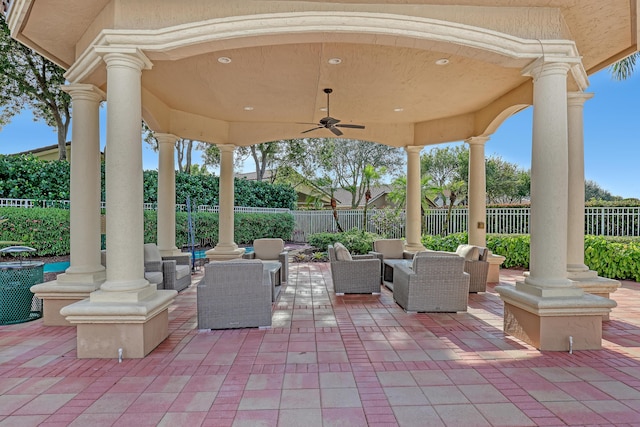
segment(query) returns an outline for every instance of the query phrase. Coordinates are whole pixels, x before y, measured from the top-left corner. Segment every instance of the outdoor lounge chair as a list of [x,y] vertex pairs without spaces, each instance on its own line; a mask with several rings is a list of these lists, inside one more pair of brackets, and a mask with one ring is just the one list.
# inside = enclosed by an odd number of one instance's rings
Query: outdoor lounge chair
[[457,254],[465,259],[465,266],[464,271],[470,274],[470,280],[469,293],[486,292],[487,279],[489,267],[489,263],[487,260],[489,251],[486,247],[482,247],[471,245],[459,245],[456,251]]
[[245,262],[229,261],[212,262],[206,265],[204,276],[197,286],[197,316],[199,329],[219,329],[253,327],[270,327],[272,322],[272,283],[268,270],[264,269],[262,262],[255,260],[243,261]]
[[469,287],[469,274],[464,272],[464,258],[457,256],[453,256],[436,252],[419,252],[414,258],[412,266],[399,265],[395,267],[393,296],[395,301],[407,312],[450,312],[467,311],[467,307]]
[[[190,254],[163,257],[162,258],[156,244],[144,244],[144,264],[145,270],[144,275],[145,279],[151,283],[156,285],[158,289],[173,289],[179,291],[183,290],[191,284]],[[107,269],[107,254],[106,250],[101,250],[101,263]]]
[[328,246],[328,251],[334,288],[336,294],[352,293],[373,293],[377,294],[381,292],[380,269],[380,260],[376,257],[372,255],[351,255],[345,247],[339,243]]
[[144,255],[145,277],[151,273],[161,273],[162,277],[162,287],[158,285],[158,289],[170,289],[180,291],[188,287],[191,283],[191,273],[190,256],[187,252],[183,255],[167,256],[162,257],[156,243],[149,243],[144,245]]
[[393,276],[393,266],[402,260],[411,260],[415,254],[404,249],[405,244],[402,239],[378,239],[373,242],[373,251],[368,252],[381,260],[381,274],[383,283],[392,290]]
[[267,261],[279,261],[281,265],[280,272],[281,278],[281,282],[284,283],[287,281],[288,273],[288,251],[285,251],[284,246],[284,241],[279,238],[262,238],[253,240],[253,252],[243,254],[243,259],[257,259]]

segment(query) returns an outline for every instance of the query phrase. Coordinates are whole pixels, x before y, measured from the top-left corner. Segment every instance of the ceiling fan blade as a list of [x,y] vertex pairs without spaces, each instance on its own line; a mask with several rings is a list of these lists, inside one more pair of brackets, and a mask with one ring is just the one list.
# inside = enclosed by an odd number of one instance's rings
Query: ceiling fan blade
[[323,126],[319,126],[319,127],[312,128],[302,132],[300,133],[306,133],[320,129],[324,128]]
[[365,126],[363,125],[351,124],[338,124],[334,125],[337,127],[348,128],[361,129],[365,129]]
[[295,124],[299,124],[312,125],[319,126],[319,124],[318,123],[308,122],[295,122]]
[[344,134],[340,131],[340,130],[335,127],[332,126],[327,128],[337,136],[340,136]]

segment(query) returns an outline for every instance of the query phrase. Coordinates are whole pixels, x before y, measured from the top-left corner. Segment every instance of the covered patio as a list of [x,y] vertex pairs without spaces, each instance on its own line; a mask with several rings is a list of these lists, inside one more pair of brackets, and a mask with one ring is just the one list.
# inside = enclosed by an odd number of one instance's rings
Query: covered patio
[[[562,351],[568,349],[601,349],[602,320],[616,303],[608,297],[620,284],[601,278],[584,264],[584,205],[583,106],[590,97],[588,76],[638,49],[638,1],[510,0],[421,1],[230,1],[84,0],[49,1],[15,0],[9,2],[8,23],[14,37],[64,68],[73,107],[73,155],[71,169],[71,266],[57,280],[33,289],[43,299],[46,325],[76,325],[79,358],[102,358],[121,346],[129,357],[144,358],[169,335],[168,311],[176,297],[175,291],[154,289],[144,277],[142,204],[141,119],[147,123],[159,140],[158,217],[157,244],[163,254],[175,253],[175,191],[173,145],[178,138],[188,138],[218,145],[221,154],[219,242],[207,255],[212,261],[241,257],[243,251],[233,240],[233,155],[235,148],[273,140],[301,137],[311,124],[319,124],[314,136],[336,136],[339,122],[345,138],[358,138],[405,149],[407,161],[406,243],[409,250],[420,251],[420,150],[427,145],[463,140],[470,145],[469,178],[469,243],[484,246],[486,229],[484,151],[492,133],[512,114],[533,105],[531,184],[531,273],[515,285],[496,288],[504,302],[504,331],[541,349]],[[109,269],[100,266],[99,105],[107,100],[106,210]],[[330,113],[325,91],[333,89]]]
[[[455,314],[406,314],[394,301],[386,288],[380,296],[358,295],[335,296],[328,263],[293,264],[289,272],[290,281],[274,306],[272,329],[198,331],[196,323],[196,281],[169,306],[169,337],[144,359],[126,359],[118,363],[117,353],[103,359],[85,360],[76,358],[76,329],[70,326],[46,327],[41,320],[2,328],[0,335],[0,426],[141,426],[145,425],[186,426],[491,426],[638,425],[640,414],[640,284],[626,281],[618,292],[618,304],[603,327],[602,351],[543,352],[502,332],[502,301],[491,285],[486,293],[470,294],[468,312]],[[512,284],[523,279],[521,271],[502,270],[501,284]]]

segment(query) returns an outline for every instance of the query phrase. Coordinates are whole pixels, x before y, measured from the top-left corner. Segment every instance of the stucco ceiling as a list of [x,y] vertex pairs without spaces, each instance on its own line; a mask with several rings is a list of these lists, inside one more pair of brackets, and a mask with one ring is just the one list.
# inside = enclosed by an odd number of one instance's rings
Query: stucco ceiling
[[[324,88],[333,88],[330,114],[344,123],[364,124],[367,130],[343,129],[346,137],[368,139],[399,146],[462,139],[491,129],[491,122],[531,102],[531,77],[522,75],[522,68],[533,59],[517,58],[469,45],[464,47],[445,34],[438,40],[422,40],[412,35],[412,27],[419,31],[422,25],[411,18],[441,20],[488,30],[478,36],[482,42],[495,31],[524,40],[569,38],[574,41],[588,73],[595,71],[637,48],[637,0],[518,0],[405,1],[229,1],[97,0],[14,0],[10,25],[16,37],[66,68],[82,61],[95,68],[78,78],[107,90],[104,65],[98,57],[90,61],[86,59],[94,44],[120,46],[132,39],[147,43],[152,33],[135,33],[137,29],[154,32],[155,40],[141,51],[149,58],[153,66],[142,73],[145,118],[156,130],[211,142],[230,142],[242,145],[274,139],[296,137],[313,124],[326,115]],[[253,13],[268,17],[290,12],[296,15],[259,41],[260,24],[233,32],[234,18]],[[392,16],[411,17],[397,33],[385,33],[379,23]],[[219,39],[202,41],[204,27],[211,26],[215,30],[228,25],[228,34]],[[319,15],[341,18],[331,31],[310,21]],[[191,39],[175,49],[163,29],[173,27],[176,36]],[[364,16],[357,29],[341,30],[352,23],[346,16]],[[321,129],[307,136],[332,136],[328,130]],[[361,24],[374,15],[378,27]],[[329,64],[331,58],[340,58],[341,64]],[[231,63],[219,63],[221,56],[231,59]],[[447,65],[436,65],[440,59],[449,60]],[[102,28],[112,32],[101,35]]]

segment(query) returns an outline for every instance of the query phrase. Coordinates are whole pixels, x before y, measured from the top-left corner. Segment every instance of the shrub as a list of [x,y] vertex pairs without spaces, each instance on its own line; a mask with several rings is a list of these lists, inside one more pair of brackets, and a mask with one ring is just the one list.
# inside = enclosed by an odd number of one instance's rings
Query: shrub
[[340,233],[332,233],[330,232],[316,233],[309,236],[309,244],[313,247],[323,252],[328,250],[328,246],[340,241],[352,254],[366,254],[373,249],[373,241],[382,238],[382,236],[368,232],[364,232],[354,228],[355,229]]
[[51,208],[0,208],[0,216],[8,220],[0,223],[0,241],[19,241],[23,245],[36,248],[35,256],[52,256],[69,254],[70,231],[68,210]]

